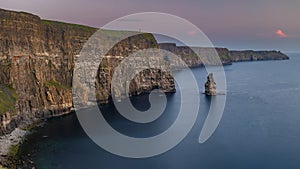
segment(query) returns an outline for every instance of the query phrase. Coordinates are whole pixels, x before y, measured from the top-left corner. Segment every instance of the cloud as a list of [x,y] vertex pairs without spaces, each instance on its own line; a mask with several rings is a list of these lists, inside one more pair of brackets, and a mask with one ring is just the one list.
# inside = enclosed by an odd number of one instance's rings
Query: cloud
[[283,38],[287,38],[285,37],[289,36],[285,33],[280,29],[279,29],[275,32],[279,37]]
[[199,33],[195,31],[189,31],[188,30],[187,35],[192,36],[196,35],[197,34]]

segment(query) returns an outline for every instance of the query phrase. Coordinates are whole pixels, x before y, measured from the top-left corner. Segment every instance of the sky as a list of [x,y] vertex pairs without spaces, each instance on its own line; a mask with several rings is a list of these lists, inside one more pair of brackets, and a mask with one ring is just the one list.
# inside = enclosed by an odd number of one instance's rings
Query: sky
[[0,0],[0,8],[33,13],[44,19],[48,19],[87,25],[95,27],[101,27],[111,21],[123,16],[139,12],[160,12],[172,14],[186,19],[194,24],[204,32],[216,47],[226,47],[230,49],[278,50],[288,52],[300,51],[300,0]]

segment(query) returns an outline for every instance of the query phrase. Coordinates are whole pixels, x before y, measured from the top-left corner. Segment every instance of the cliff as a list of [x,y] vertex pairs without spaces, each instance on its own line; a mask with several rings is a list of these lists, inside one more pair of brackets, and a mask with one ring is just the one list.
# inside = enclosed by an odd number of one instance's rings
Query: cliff
[[289,57],[281,52],[279,51],[260,51],[246,50],[244,51],[230,51],[231,61],[234,62],[249,61],[253,61],[270,60],[285,60],[289,59]]
[[[0,135],[8,133],[17,126],[25,126],[38,119],[51,117],[69,113],[72,107],[72,92],[71,90],[73,73],[76,57],[87,40],[97,29],[85,26],[45,20],[41,20],[38,16],[29,13],[9,11],[0,9],[0,111]],[[113,70],[123,58],[112,56],[120,56],[125,57],[129,54],[137,50],[149,48],[158,48],[157,43],[152,34],[139,34],[122,41],[112,48],[107,55],[113,57],[109,57],[101,64],[97,78],[98,85],[97,98],[99,102],[106,102],[110,100],[110,84]],[[161,72],[155,69],[140,73],[136,78],[134,83],[131,88],[131,95],[144,93],[153,88],[160,88],[167,92],[175,92],[174,79],[168,72]],[[118,32],[114,31],[107,31],[112,36],[118,36]]]
[[[232,62],[255,61],[266,60],[285,60],[290,58],[288,56],[279,51],[255,51],[251,50],[241,51],[231,51],[226,48],[212,48],[198,47],[178,46],[174,43],[159,43],[159,47],[164,50],[169,51],[181,57],[184,62],[190,67],[194,67],[203,66],[205,62],[208,65],[214,65],[218,64],[218,59],[219,57],[223,65],[233,64]],[[168,60],[168,55],[164,57]],[[180,67],[180,65],[176,65],[176,67]],[[201,59],[198,57],[200,55]]]
[[[182,46],[178,46],[177,47],[175,43],[160,43],[159,45],[160,49],[162,49],[173,53],[181,57],[182,60],[190,67],[196,67],[203,66],[205,62],[208,65],[217,65],[218,63],[218,56],[220,57],[222,64],[226,65],[227,64],[231,64],[230,53],[228,49],[224,48],[214,48],[194,47]],[[165,59],[168,59],[168,56],[165,56]],[[175,66],[180,68],[180,65]],[[198,57],[199,55],[201,59]]]

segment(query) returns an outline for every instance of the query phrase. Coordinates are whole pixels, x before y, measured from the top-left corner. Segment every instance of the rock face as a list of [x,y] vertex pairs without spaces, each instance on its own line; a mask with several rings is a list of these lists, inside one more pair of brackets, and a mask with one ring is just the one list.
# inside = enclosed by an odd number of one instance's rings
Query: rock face
[[[90,104],[95,101],[99,103],[106,103],[112,100],[112,93],[119,100],[124,97],[138,95],[148,93],[154,89],[159,89],[164,92],[175,92],[174,78],[170,74],[170,69],[168,65],[161,57],[145,55],[139,56],[135,55],[133,60],[125,64],[121,64],[122,61],[136,51],[144,49],[154,48],[158,48],[157,44],[152,34],[144,34],[140,35],[135,35],[125,39],[116,44],[114,48],[108,52],[102,60],[99,69],[92,69],[93,72],[97,71],[95,89],[96,87],[96,100],[94,100],[93,95],[89,90],[89,87],[95,84],[81,84],[79,91],[84,90],[87,95],[82,97],[82,94],[78,101],[83,101]],[[126,77],[133,74],[136,74],[131,81],[127,81],[124,85],[119,79],[117,79],[117,88],[112,89],[111,84],[114,76],[119,77]],[[155,64],[157,64],[166,67],[165,71],[160,71],[163,69],[156,69],[148,68]],[[91,57],[92,60],[84,60],[90,64],[96,63]],[[123,72],[116,72],[115,70],[118,66]],[[83,79],[88,78],[83,74],[78,78]],[[93,79],[87,79],[86,82],[90,83]],[[144,70],[140,72],[136,72],[140,68]],[[126,88],[125,92],[120,89]],[[143,62],[146,68],[140,63]],[[92,67],[97,68],[97,65]]]
[[[13,126],[24,125],[31,122],[32,119],[46,118],[69,113],[72,107],[72,80],[75,61],[84,44],[87,40],[97,29],[85,26],[45,20],[41,20],[38,16],[23,12],[15,12],[0,9],[0,84],[11,87],[16,94],[14,110],[10,110],[0,111],[1,129],[0,135],[6,132],[9,132],[7,126]],[[124,40],[113,47],[107,55],[107,57],[100,66],[97,78],[97,99],[101,102],[108,102],[110,99],[110,86],[113,70],[124,57],[133,52],[141,49],[152,48],[158,48],[157,42],[152,34],[141,34]],[[139,74],[130,85],[130,93],[133,95],[145,93],[154,88],[159,88],[166,92],[175,92],[174,78],[168,73],[150,69]],[[118,36],[118,32],[114,31],[107,31],[113,36]],[[12,121],[14,125],[8,123]],[[1,96],[6,99],[5,95]]]
[[217,94],[216,89],[216,84],[214,80],[213,74],[211,72],[207,77],[207,82],[205,84],[205,94],[211,96],[215,95]]
[[[74,25],[70,25],[57,22],[45,21],[41,20],[38,16],[22,12],[17,12],[2,10],[0,8],[0,84],[11,87],[15,91],[16,95],[14,110],[0,113],[4,113],[1,118],[3,122],[6,121],[6,125],[2,124],[2,130],[9,132],[18,125],[25,125],[35,118],[45,118],[68,113],[72,106],[72,96],[71,92],[72,76],[72,70],[74,66],[74,53],[78,52],[85,41],[96,29]],[[7,114],[10,114],[9,119]]]
[[[161,71],[160,69],[146,69],[135,76],[131,82],[127,81],[126,84],[122,84],[121,81],[117,83],[118,88],[114,88],[113,92],[115,97],[120,100],[122,98],[127,95],[131,96],[143,94],[148,93],[154,89],[159,89],[165,93],[174,92],[176,91],[175,87],[174,78],[170,74],[170,72]],[[113,73],[114,73],[117,66],[122,60],[122,58],[114,57],[110,57],[104,59],[100,66],[98,73],[96,84],[97,97],[97,101],[101,103],[106,103],[112,99],[111,86]],[[146,64],[152,65],[150,64],[158,63],[163,66],[167,66],[163,60],[159,58],[153,57],[149,63]],[[122,70],[127,70],[136,63],[128,63],[130,64],[122,64],[121,67]],[[121,88],[125,88],[127,89],[126,93],[122,92]],[[108,68],[104,65],[107,63],[112,66]],[[116,74],[114,75],[118,77],[122,75]]]

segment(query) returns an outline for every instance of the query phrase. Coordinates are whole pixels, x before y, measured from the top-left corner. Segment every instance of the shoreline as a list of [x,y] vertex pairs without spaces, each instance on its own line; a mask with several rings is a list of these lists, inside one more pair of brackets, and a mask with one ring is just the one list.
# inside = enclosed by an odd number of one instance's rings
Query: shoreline
[[14,152],[10,152],[14,146],[19,146],[25,138],[30,132],[19,128],[15,128],[11,133],[0,137],[0,165],[2,168],[2,165],[5,166],[9,165],[10,161],[8,161],[9,159],[14,158],[13,155],[15,154],[9,154],[12,153],[16,153]]
[[41,127],[48,121],[46,120],[53,119],[63,117],[75,113],[74,109],[69,109],[71,110],[67,111],[42,119],[29,120],[27,124],[25,125],[21,125],[15,128],[11,133],[4,135],[0,136],[0,169],[17,168],[21,166],[25,167],[26,168],[34,168],[34,165],[30,158],[26,158],[28,157],[20,158],[18,157],[19,153],[20,148],[21,149],[23,141],[25,140],[27,136],[31,134],[34,129]]
[[45,118],[44,120],[38,119],[37,119],[30,121],[26,121],[28,122],[25,126],[21,125],[15,128],[11,133],[4,135],[0,136],[0,169],[17,168],[21,166],[25,167],[34,168],[33,162],[29,159],[26,158],[22,159],[18,157],[19,153],[21,147],[23,142],[30,133],[32,133],[32,130],[37,128],[43,126],[48,119],[56,118],[65,116],[73,113],[75,111],[68,111],[68,113],[65,112],[51,117]]

